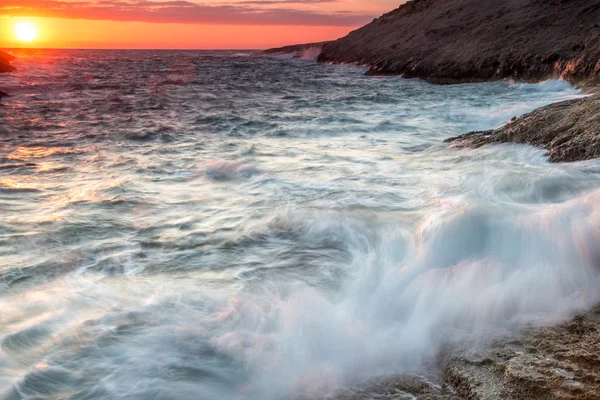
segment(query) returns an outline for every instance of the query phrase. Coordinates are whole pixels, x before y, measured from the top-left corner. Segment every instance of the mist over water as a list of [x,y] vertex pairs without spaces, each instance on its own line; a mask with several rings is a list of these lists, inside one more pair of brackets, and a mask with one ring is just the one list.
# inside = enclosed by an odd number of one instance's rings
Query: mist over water
[[17,74],[0,77],[0,82],[13,96],[0,107],[0,399],[314,399],[382,374],[428,373],[442,344],[455,340],[469,340],[560,321],[599,302],[600,273],[600,162],[550,164],[542,150],[522,145],[498,145],[475,150],[450,150],[442,139],[472,130],[493,128],[536,107],[580,95],[565,82],[547,82],[536,85],[497,83],[437,87],[417,80],[366,77],[362,68],[263,57],[248,53],[87,51],[41,51],[20,54]]

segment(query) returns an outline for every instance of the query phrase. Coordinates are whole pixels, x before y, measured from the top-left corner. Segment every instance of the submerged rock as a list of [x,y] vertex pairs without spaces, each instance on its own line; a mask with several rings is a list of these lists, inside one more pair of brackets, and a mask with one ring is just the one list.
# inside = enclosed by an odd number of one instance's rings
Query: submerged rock
[[549,151],[549,157],[551,161],[574,161],[590,159],[600,157],[600,94],[585,98],[557,103],[537,109],[532,112],[512,121],[500,128],[494,130],[474,132],[445,140],[457,148],[463,148],[468,147],[475,148],[494,143],[505,143],[509,142],[529,144],[541,147]]
[[600,0],[412,0],[342,38],[324,45],[318,61],[325,62],[368,64],[371,74],[400,74],[410,78],[421,78],[436,83],[455,83],[489,81],[510,78],[526,81],[537,81],[561,77],[580,84],[600,84]]
[[15,57],[5,52],[1,51],[0,52],[0,73],[11,72],[15,71],[16,70],[10,63],[10,62],[15,60]]

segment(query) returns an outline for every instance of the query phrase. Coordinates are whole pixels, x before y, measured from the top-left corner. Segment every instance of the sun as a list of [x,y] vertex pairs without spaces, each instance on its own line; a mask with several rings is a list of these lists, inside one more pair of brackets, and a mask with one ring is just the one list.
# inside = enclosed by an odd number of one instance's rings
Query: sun
[[34,24],[29,21],[24,21],[16,24],[14,30],[16,37],[19,41],[26,42],[31,42],[36,39],[37,35],[37,28]]

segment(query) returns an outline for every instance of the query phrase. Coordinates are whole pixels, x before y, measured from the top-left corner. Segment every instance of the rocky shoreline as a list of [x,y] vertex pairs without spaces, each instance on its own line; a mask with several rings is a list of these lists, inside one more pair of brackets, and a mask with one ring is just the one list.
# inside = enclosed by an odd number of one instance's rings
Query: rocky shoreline
[[[552,104],[510,121],[499,129],[471,133],[448,139],[451,148],[475,148],[494,143],[522,143],[547,149],[550,162],[567,162],[600,158],[600,0],[412,0],[341,39],[324,43],[317,61],[325,63],[353,63],[367,66],[371,75],[401,75],[406,78],[420,78],[436,84],[451,84],[511,79],[528,82],[538,82],[549,79],[563,79],[593,94],[589,97]],[[440,354],[437,367],[439,386],[421,378],[402,376],[384,378],[329,398],[334,400],[386,399],[453,400],[561,400],[571,399],[600,400],[600,307],[558,326],[531,328],[510,339],[498,340],[478,349],[452,345]],[[273,52],[298,51],[306,45],[277,49]]]
[[600,396],[600,307],[555,327],[528,329],[515,340],[497,341],[487,348],[479,350],[469,349],[454,351],[441,362],[443,384],[454,392],[460,399],[487,400],[535,400],[566,399],[597,400]]
[[[337,63],[354,63],[368,66],[368,74],[385,75],[401,75],[406,78],[419,78],[437,84],[452,84],[510,79],[528,82],[538,82],[549,79],[564,79],[575,86],[591,92],[598,92],[600,87],[600,0],[508,0],[504,1],[482,0],[411,0],[367,25],[335,41],[284,47],[267,51],[268,54],[281,53],[298,53],[309,47],[322,46],[318,62]],[[547,149],[551,161],[577,161],[600,157],[600,111],[598,96],[586,99],[562,103],[539,109],[497,130],[471,133],[447,140],[454,147],[480,147],[487,144],[511,142],[531,144]]]
[[505,125],[497,129],[486,131],[473,132],[445,140],[455,148],[462,148],[466,147],[475,148],[494,143],[518,143],[534,145],[548,150],[550,160],[554,162],[566,162],[586,160],[600,157],[600,95],[595,95],[586,98],[561,102],[537,109],[519,118],[514,119]]
[[412,374],[375,379],[358,388],[351,388],[326,398],[326,400],[405,399],[428,400],[598,400],[600,393],[600,307],[556,326],[530,328],[516,335],[473,346],[480,341],[448,345],[439,355],[437,365],[432,367],[437,375],[430,377]]

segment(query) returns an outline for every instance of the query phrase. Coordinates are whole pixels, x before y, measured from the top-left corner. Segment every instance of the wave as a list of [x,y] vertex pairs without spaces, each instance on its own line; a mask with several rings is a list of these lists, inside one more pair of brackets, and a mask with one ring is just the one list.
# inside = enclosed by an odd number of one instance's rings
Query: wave
[[568,82],[563,79],[551,79],[536,83],[527,83],[512,81],[508,81],[509,85],[515,88],[520,89],[533,90],[544,93],[545,92],[557,92],[555,93],[573,92],[573,88]]
[[314,61],[316,62],[318,57],[321,53],[322,51],[322,47],[318,46],[312,46],[314,47],[309,47],[302,50],[301,52],[296,58],[307,61]]
[[[177,393],[182,398],[213,398],[250,399],[321,398],[341,388],[382,375],[427,370],[441,348],[459,338],[473,342],[527,326],[555,323],[599,301],[600,265],[600,190],[562,203],[502,212],[499,207],[471,207],[448,203],[425,215],[416,225],[404,225],[368,214],[315,210],[290,210],[277,214],[264,225],[251,226],[258,249],[242,249],[234,255],[237,261],[259,261],[255,269],[238,274],[237,293],[210,288],[210,273],[191,283],[175,279],[165,286],[164,277],[147,277],[132,286],[129,277],[94,280],[92,275],[72,275],[45,285],[18,298],[1,300],[4,319],[25,318],[24,313],[34,313],[34,331],[25,326],[5,337],[6,351],[25,347],[29,356],[47,348],[37,331],[43,326],[43,336],[63,338],[51,357],[44,357],[44,368],[30,368],[14,386],[16,393],[57,395],[76,386],[79,394],[112,399],[124,390],[139,398]],[[310,276],[309,280],[293,279],[294,270],[285,272],[287,266],[294,266],[296,275]],[[74,312],[87,315],[79,322],[71,320]],[[27,310],[17,306],[17,302],[27,301]],[[61,353],[76,352],[65,360]],[[216,252],[212,260],[224,260]],[[104,376],[100,383],[91,377]]]
[[285,398],[290,392],[310,396],[315,388],[328,391],[390,371],[402,372],[420,370],[457,331],[462,338],[495,336],[504,331],[533,324],[538,325],[560,321],[600,301],[600,295],[595,289],[600,282],[600,252],[596,245],[600,239],[600,190],[564,203],[545,206],[539,211],[510,216],[494,210],[447,207],[426,217],[412,234],[405,235],[391,229],[376,241],[364,235],[365,224],[339,226],[340,218],[330,219],[323,215],[306,221],[306,215],[277,222],[284,230],[300,226],[305,235],[344,238],[355,257],[341,292],[333,293],[326,286],[295,289],[288,295],[280,288],[269,297],[245,291],[240,293],[212,327],[213,343],[220,351],[244,362],[255,373],[251,385],[253,392],[248,398]]
[[288,60],[294,59],[306,61],[316,62],[318,57],[322,51],[322,46],[293,46],[289,48],[283,48],[281,52],[275,53],[271,53],[270,57],[279,59]]
[[259,169],[253,165],[240,162],[225,160],[216,161],[203,165],[202,167],[206,176],[213,180],[230,180],[249,177],[260,173]]

